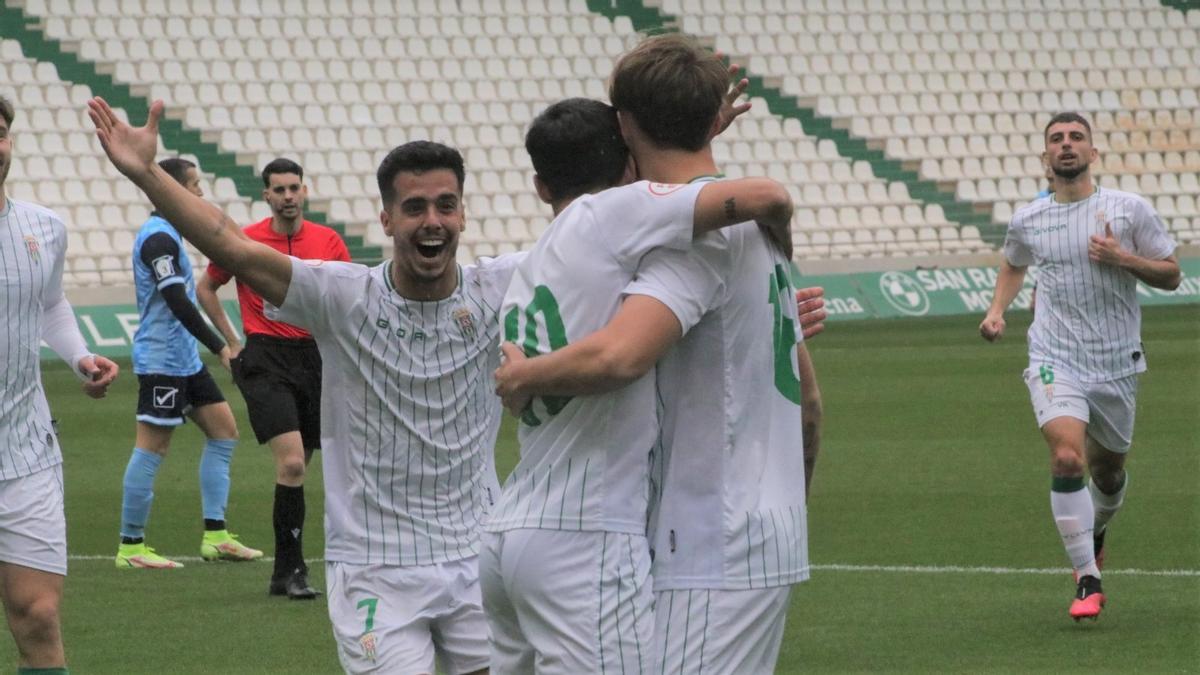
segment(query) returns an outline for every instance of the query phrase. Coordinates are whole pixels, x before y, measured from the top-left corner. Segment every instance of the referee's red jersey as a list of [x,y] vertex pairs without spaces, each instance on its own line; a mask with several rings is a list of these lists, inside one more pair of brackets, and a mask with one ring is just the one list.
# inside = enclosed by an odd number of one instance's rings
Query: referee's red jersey
[[[340,236],[331,228],[305,220],[295,234],[287,235],[276,233],[271,227],[272,217],[247,226],[242,230],[251,239],[265,244],[281,252],[302,259],[314,259],[351,262],[349,252]],[[236,286],[245,335],[259,334],[288,339],[311,338],[310,334],[302,329],[286,323],[269,320],[264,315],[262,297],[238,280]],[[208,276],[223,286],[233,275],[211,262],[207,269]]]

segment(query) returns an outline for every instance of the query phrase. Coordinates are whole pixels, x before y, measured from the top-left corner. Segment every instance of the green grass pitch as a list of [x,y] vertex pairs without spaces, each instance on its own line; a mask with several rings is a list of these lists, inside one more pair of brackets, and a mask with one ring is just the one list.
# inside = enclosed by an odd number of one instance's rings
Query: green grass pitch
[[[1098,623],[1074,624],[1066,614],[1073,587],[1049,512],[1048,454],[1034,424],[1022,381],[1027,314],[1013,313],[1009,337],[991,346],[976,337],[977,317],[833,323],[811,346],[824,394],[827,423],[810,506],[813,579],[795,589],[779,666],[780,673],[823,672],[1182,672],[1200,669],[1200,345],[1200,315],[1194,305],[1147,309],[1143,331],[1150,370],[1141,380],[1128,502],[1110,529],[1105,588],[1111,602]],[[323,600],[303,603],[265,596],[270,563],[202,563],[197,559],[201,530],[197,473],[201,436],[192,424],[180,430],[158,479],[147,541],[163,554],[192,557],[184,570],[165,572],[114,569],[123,470],[132,444],[136,381],[125,361],[121,381],[104,401],[87,400],[63,365],[47,363],[44,376],[50,402],[60,422],[65,458],[70,564],[64,607],[64,630],[71,669],[78,673],[333,673],[339,671]],[[214,372],[236,410],[243,439],[234,458],[229,524],[247,544],[270,551],[273,473],[268,452],[254,444],[242,402],[227,373]],[[309,478],[306,556],[321,558],[321,485],[318,455]],[[516,460],[514,429],[507,420],[497,456],[502,476]],[[0,669],[10,670],[16,659],[10,637],[0,638]],[[314,586],[324,587],[321,563],[312,564]]]

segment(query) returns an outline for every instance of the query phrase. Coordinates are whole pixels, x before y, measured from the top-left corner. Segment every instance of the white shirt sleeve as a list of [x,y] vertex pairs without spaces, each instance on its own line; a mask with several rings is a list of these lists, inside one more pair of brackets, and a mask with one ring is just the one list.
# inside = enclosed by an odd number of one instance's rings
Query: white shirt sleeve
[[529,252],[522,251],[504,254],[494,257],[481,257],[476,264],[478,271],[478,278],[481,285],[484,299],[488,306],[498,309],[502,303],[504,297],[516,269],[527,256]]
[[1020,237],[1021,230],[1015,218],[1010,224],[1007,230],[1003,246],[1003,253],[1006,260],[1015,267],[1026,267],[1034,263],[1033,252]]
[[282,306],[276,307],[264,301],[264,314],[271,320],[285,322],[317,334],[325,333],[330,323],[330,314],[353,304],[352,299],[343,298],[342,287],[334,281],[347,269],[361,266],[333,261],[307,260],[292,257],[292,277]]
[[642,295],[652,297],[663,303],[675,314],[685,335],[709,311],[723,303],[726,288],[725,279],[729,277],[730,255],[727,235],[723,231],[708,234],[696,240],[689,251],[682,251],[660,248],[645,255],[633,281],[624,289],[623,296]]
[[1175,251],[1177,244],[1168,232],[1166,226],[1159,215],[1147,201],[1138,199],[1137,207],[1132,214],[1132,233],[1134,253],[1142,257],[1154,260],[1161,260],[1167,258]]
[[604,191],[587,200],[582,206],[591,209],[596,234],[622,266],[633,270],[647,252],[660,247],[682,250],[689,248],[693,238],[695,205],[698,194],[706,183],[682,184],[665,184],[640,181],[629,185]]

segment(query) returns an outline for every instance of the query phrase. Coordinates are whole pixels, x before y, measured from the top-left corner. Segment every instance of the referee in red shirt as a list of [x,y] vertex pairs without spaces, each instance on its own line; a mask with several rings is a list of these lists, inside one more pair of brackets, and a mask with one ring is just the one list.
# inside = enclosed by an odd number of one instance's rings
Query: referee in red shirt
[[[238,280],[237,291],[246,342],[243,349],[215,293],[232,275],[212,263],[197,282],[196,294],[201,305],[228,343],[236,358],[231,362],[234,379],[246,402],[250,423],[259,444],[268,444],[274,456],[276,476],[273,516],[275,536],[275,563],[268,594],[285,595],[293,599],[312,599],[319,593],[309,585],[302,550],[302,533],[305,516],[304,477],[313,450],[320,446],[321,359],[315,342],[307,331],[288,324],[269,320],[264,316],[262,298]],[[350,261],[349,251],[335,230],[303,219],[303,208],[307,195],[301,165],[281,157],[268,163],[262,170],[263,196],[273,212],[271,217],[245,227],[243,231],[251,239],[298,258],[343,261]]]

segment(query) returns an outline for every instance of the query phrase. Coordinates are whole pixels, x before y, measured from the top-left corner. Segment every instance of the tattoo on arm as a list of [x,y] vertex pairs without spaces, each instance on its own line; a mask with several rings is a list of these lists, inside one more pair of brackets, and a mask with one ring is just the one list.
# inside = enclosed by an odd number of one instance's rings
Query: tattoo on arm
[[725,215],[731,220],[736,220],[736,205],[735,198],[731,197],[724,202]]

